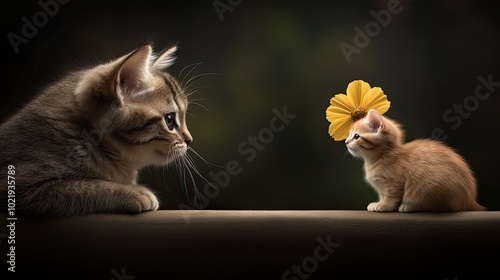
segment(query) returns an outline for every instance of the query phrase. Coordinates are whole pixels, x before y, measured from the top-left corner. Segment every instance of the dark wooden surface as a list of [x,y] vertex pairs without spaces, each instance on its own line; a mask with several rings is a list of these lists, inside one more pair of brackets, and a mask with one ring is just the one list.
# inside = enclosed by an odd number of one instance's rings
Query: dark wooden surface
[[[500,279],[500,212],[422,213],[374,213],[363,211],[159,211],[133,215],[95,215],[67,218],[39,218],[17,217],[15,231],[16,273],[7,272],[5,260],[1,266],[8,277],[30,277],[25,279],[269,279],[486,279]],[[3,225],[0,247],[3,261],[10,250]],[[8,224],[7,217],[3,212],[0,219]]]

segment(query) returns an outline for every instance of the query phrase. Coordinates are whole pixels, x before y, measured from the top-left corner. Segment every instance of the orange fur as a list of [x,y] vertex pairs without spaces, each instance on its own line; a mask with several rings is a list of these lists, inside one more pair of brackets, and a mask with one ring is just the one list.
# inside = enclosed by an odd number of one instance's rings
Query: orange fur
[[486,210],[476,202],[477,190],[476,180],[466,161],[452,149],[440,142],[428,139],[420,139],[405,143],[403,139],[404,135],[400,126],[397,122],[382,116],[375,110],[370,110],[365,118],[356,122],[352,128],[349,136],[345,142],[349,152],[354,156],[364,159],[365,179],[376,190],[379,196],[379,201],[371,203],[367,207],[369,211],[385,212],[390,211],[408,212],[427,211],[455,211]]

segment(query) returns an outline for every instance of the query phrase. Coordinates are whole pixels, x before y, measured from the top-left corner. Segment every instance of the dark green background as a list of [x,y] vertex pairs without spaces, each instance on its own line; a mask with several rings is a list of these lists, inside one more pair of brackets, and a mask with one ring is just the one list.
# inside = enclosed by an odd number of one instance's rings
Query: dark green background
[[[386,115],[404,123],[408,140],[431,136],[434,129],[441,128],[447,136],[446,143],[458,150],[470,163],[478,178],[480,203],[493,210],[500,210],[498,122],[499,87],[461,122],[455,130],[452,126],[456,122],[443,119],[443,114],[454,106],[472,98],[480,75],[500,82],[500,19],[497,8],[479,1],[400,1],[401,12],[392,16],[386,27],[382,28],[359,53],[351,56],[352,62],[348,63],[339,46],[343,42],[354,45],[355,27],[362,29],[374,19],[370,11],[386,10],[388,1],[244,1],[224,13],[222,21],[213,5],[215,1],[83,1],[73,0],[66,4],[15,53],[7,37],[8,32],[21,34],[23,16],[31,19],[41,8],[36,1],[12,2],[3,3],[4,67],[5,71],[0,111],[2,121],[24,104],[43,86],[60,77],[68,70],[84,67],[122,55],[150,41],[160,50],[177,42],[179,49],[177,62],[169,71],[176,76],[189,64],[204,62],[201,66],[189,74],[218,73],[201,77],[192,85],[199,88],[194,96],[208,111],[199,106],[191,106],[188,124],[195,140],[191,146],[208,161],[224,167],[230,161],[238,162],[241,173],[231,177],[227,187],[219,189],[218,195],[208,200],[207,209],[366,209],[366,205],[376,199],[375,193],[363,180],[362,162],[348,155],[342,142],[335,142],[330,138],[325,113],[330,98],[337,93],[344,93],[348,83],[355,79],[362,79],[383,89],[392,103]],[[180,203],[188,204],[173,167],[167,169],[150,168],[142,172],[142,181],[157,191],[165,209],[178,209]],[[249,155],[238,152],[238,145],[268,126],[273,116],[273,108],[280,110],[284,107],[296,117],[261,150],[252,161],[246,161]],[[214,182],[208,172],[221,172],[225,169],[207,165],[194,157],[205,177]],[[203,184],[198,181],[199,188],[203,193]]]

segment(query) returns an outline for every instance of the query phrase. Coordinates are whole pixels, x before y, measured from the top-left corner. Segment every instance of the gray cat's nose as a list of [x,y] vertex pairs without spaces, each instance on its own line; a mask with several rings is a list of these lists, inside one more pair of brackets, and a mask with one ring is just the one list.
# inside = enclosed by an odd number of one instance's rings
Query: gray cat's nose
[[189,145],[193,140],[193,138],[189,132],[190,131],[185,130],[184,132],[183,130],[182,136],[184,140],[185,143],[189,146]]

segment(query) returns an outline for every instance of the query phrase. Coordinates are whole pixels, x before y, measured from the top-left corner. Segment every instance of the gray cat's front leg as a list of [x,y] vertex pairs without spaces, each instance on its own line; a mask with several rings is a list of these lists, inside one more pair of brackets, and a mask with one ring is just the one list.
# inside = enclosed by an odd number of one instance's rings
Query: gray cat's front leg
[[18,212],[29,215],[41,215],[64,216],[99,213],[138,213],[146,211],[154,211],[158,209],[159,203],[156,197],[150,190],[143,186],[137,185],[128,185],[111,182],[103,180],[75,180],[71,181],[61,180],[56,180],[47,182],[40,186],[28,188],[19,200]]

